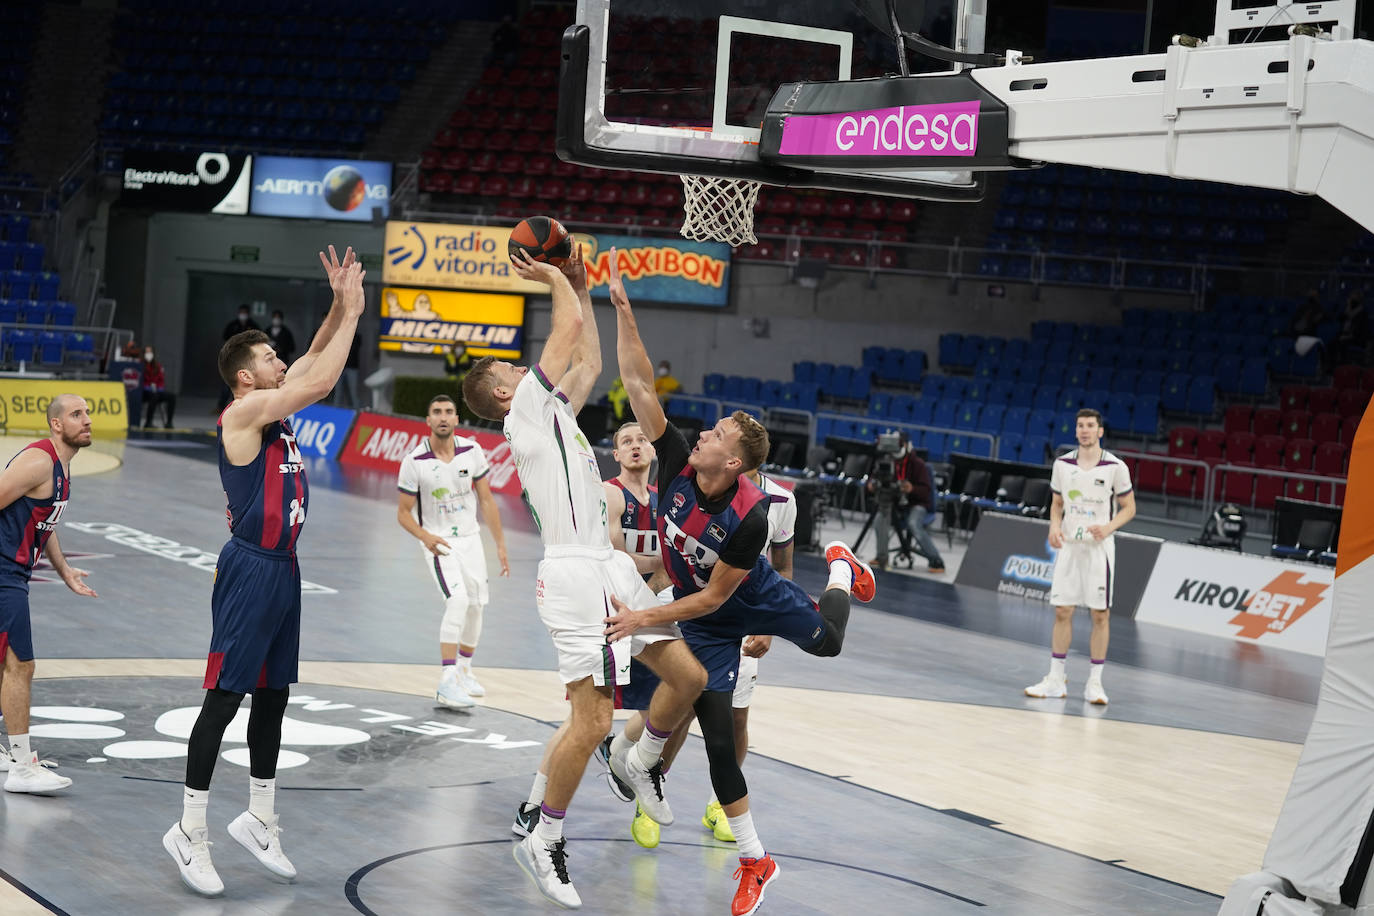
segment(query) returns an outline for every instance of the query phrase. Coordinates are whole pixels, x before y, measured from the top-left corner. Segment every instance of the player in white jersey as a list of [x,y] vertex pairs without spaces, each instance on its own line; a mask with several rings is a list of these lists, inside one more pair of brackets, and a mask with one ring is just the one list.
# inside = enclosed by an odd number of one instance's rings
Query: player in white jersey
[[1052,637],[1052,659],[1049,673],[1040,682],[1025,689],[1026,695],[1039,698],[1063,698],[1068,691],[1064,662],[1072,640],[1072,617],[1077,606],[1088,606],[1093,621],[1090,642],[1091,669],[1083,695],[1090,704],[1106,705],[1108,701],[1101,680],[1109,638],[1109,617],[1115,571],[1114,532],[1135,517],[1135,501],[1128,469],[1120,459],[1100,447],[1104,430],[1101,414],[1094,409],[1079,410],[1076,421],[1077,449],[1054,461],[1051,478],[1052,501],[1049,537],[1050,546],[1057,551],[1049,599],[1056,613]]
[[536,583],[536,605],[557,649],[560,676],[566,685],[572,708],[566,733],[553,752],[540,818],[531,835],[515,846],[515,858],[543,894],[563,906],[578,907],[581,902],[568,873],[562,821],[592,752],[611,727],[614,687],[628,678],[631,656],[635,654],[663,679],[651,702],[647,726],[627,773],[641,805],[661,823],[672,823],[672,813],[662,796],[660,756],[673,724],[682,719],[706,683],[705,672],[682,641],[675,625],[659,626],[610,643],[605,637],[605,619],[612,614],[611,601],[655,601],[629,556],[611,548],[606,501],[595,456],[575,420],[601,370],[600,347],[580,246],[562,269],[529,259],[521,251],[511,258],[516,275],[550,286],[552,303],[551,328],[538,362],[528,370],[488,357],[476,362],[463,382],[464,400],[477,415],[503,423],[528,504],[546,548]]
[[495,544],[502,577],[510,574],[499,510],[486,479],[489,468],[484,452],[475,440],[454,434],[458,421],[456,405],[448,395],[438,395],[429,402],[426,418],[431,434],[402,460],[398,478],[398,523],[423,544],[429,568],[446,603],[440,626],[441,676],[435,699],[438,704],[452,708],[471,708],[486,691],[471,673],[472,658],[479,639],[488,592],[487,567],[475,511],[479,505]]

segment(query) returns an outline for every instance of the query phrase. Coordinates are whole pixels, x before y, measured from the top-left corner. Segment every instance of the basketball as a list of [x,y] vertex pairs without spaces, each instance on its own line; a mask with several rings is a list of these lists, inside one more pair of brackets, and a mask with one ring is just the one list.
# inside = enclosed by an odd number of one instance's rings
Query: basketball
[[524,219],[513,228],[508,241],[508,254],[513,257],[522,249],[533,261],[546,261],[560,268],[572,255],[572,240],[566,229],[555,219],[543,215]]

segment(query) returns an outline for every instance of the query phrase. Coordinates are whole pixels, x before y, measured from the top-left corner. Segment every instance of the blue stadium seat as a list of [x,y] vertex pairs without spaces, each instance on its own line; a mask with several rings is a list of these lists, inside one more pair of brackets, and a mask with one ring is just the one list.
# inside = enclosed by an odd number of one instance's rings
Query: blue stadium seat
[[1049,437],[1043,436],[1028,435],[1023,438],[1020,450],[1020,461],[1033,464],[1046,462],[1048,458],[1047,454],[1051,446]]
[[868,368],[853,369],[846,396],[853,400],[866,400],[870,395],[872,380],[872,370]]
[[1027,436],[1048,436],[1054,427],[1056,415],[1056,411],[1052,409],[1035,409],[1031,411],[1027,424],[1026,430]]
[[1118,369],[1114,375],[1111,390],[1115,392],[1134,394],[1138,383],[1139,373],[1136,369]]
[[984,339],[978,335],[965,335],[961,341],[957,360],[953,365],[960,367],[972,367],[977,365],[982,354]]
[[1137,435],[1154,436],[1159,435],[1159,397],[1150,395],[1137,395],[1132,416],[1131,431]]
[[1188,405],[1188,388],[1191,381],[1191,376],[1183,373],[1170,373],[1166,378],[1161,394],[1161,404],[1164,410],[1172,412],[1186,412]]
[[937,425],[933,421],[933,412],[936,406],[936,400],[932,398],[922,397],[914,399],[911,403],[909,419],[911,423],[928,426]]
[[43,272],[34,280],[32,298],[43,300],[49,300],[56,299],[59,294],[60,277],[57,273]]
[[814,381],[816,365],[813,361],[801,361],[793,364],[793,380],[796,382],[809,383]]
[[944,366],[958,366],[962,344],[963,335],[956,333],[946,333],[939,336],[939,365]]
[[944,461],[947,455],[946,442],[946,434],[938,432],[923,431],[922,440],[922,446],[926,448],[929,459],[937,461]]
[[1215,411],[1215,378],[1209,375],[1192,377],[1188,390],[1187,399],[1187,413],[1211,416]]
[[870,346],[864,348],[861,353],[861,365],[869,368],[876,369],[880,366],[886,354],[886,348],[879,346]]
[[978,421],[983,405],[976,401],[968,400],[960,403],[956,413],[953,426],[958,429],[971,431],[978,428]]
[[983,405],[974,428],[979,431],[995,435],[999,434],[1002,428],[1006,408],[1001,403],[988,403]]
[[868,404],[867,415],[871,417],[886,417],[890,415],[892,396],[882,392],[878,392],[873,394]]
[[1014,406],[1007,408],[1003,416],[1001,429],[1002,433],[1011,433],[1020,435],[1026,433],[1030,415],[1030,408],[1022,406]]
[[33,362],[37,339],[36,335],[30,331],[19,329],[9,329],[4,332],[2,340],[4,349],[8,351],[10,360],[18,362]]
[[960,404],[951,398],[946,397],[937,401],[934,406],[930,425],[945,429],[954,428],[956,417]]
[[63,361],[64,335],[60,333],[51,331],[43,331],[38,334],[38,351],[41,362],[49,364],[59,364]]
[[1032,408],[1038,411],[1043,410],[1052,411],[1058,408],[1060,387],[1056,384],[1042,384],[1036,388]]
[[1033,383],[1021,382],[1013,386],[1010,393],[1009,406],[1014,407],[1029,408],[1034,404],[1036,387]]
[[1075,412],[1083,407],[1085,394],[1082,388],[1064,387],[1060,392],[1056,405],[1056,410],[1060,412]]
[[48,322],[55,327],[70,327],[76,324],[76,306],[68,302],[62,301],[52,301],[47,304]]
[[912,410],[916,399],[910,395],[898,395],[891,398],[887,414],[891,419],[901,422],[911,422]]
[[714,398],[719,398],[724,388],[725,375],[719,373],[713,373],[703,376],[703,392],[706,396]]
[[1158,397],[1162,393],[1165,376],[1164,371],[1152,370],[1142,370],[1139,376],[1135,391],[1137,395],[1146,395]]
[[1243,359],[1240,376],[1240,394],[1264,396],[1268,390],[1268,364],[1263,356],[1250,356]]
[[781,390],[783,384],[776,380],[765,380],[759,386],[759,403],[765,407],[781,406],[783,402]]
[[1020,433],[1004,432],[999,435],[997,459],[1005,461],[1019,461],[1024,437]]
[[0,299],[0,324],[14,324],[19,322],[19,300]]
[[1107,402],[1104,415],[1104,421],[1108,430],[1119,433],[1131,430],[1132,426],[1132,418],[1135,402],[1135,394],[1115,394]]

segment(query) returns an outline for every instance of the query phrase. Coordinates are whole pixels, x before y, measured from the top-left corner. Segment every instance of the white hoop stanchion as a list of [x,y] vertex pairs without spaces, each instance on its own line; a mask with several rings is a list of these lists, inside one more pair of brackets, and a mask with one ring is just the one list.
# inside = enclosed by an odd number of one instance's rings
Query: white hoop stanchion
[[698,241],[720,241],[735,247],[745,244],[757,244],[757,238],[753,232],[754,210],[761,184],[755,181],[740,179],[729,179],[683,174],[681,178],[684,188],[684,223],[679,233],[684,237]]

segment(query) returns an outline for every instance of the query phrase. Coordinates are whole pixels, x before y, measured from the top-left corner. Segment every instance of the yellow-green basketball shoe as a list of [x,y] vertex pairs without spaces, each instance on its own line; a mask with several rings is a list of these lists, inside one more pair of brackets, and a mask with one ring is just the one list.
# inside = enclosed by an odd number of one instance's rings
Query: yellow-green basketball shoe
[[659,824],[646,814],[636,802],[636,813],[633,819],[631,828],[632,836],[636,843],[643,848],[650,849],[657,847],[660,841],[661,828]]
[[714,800],[706,807],[702,822],[703,826],[711,830],[718,841],[734,843],[736,839],[731,829],[727,818],[719,801]]

